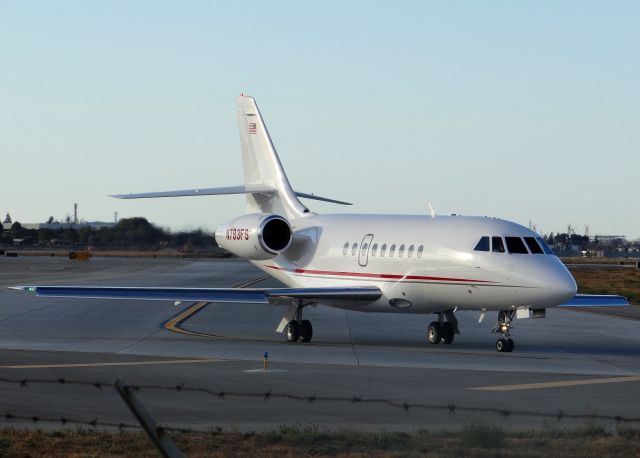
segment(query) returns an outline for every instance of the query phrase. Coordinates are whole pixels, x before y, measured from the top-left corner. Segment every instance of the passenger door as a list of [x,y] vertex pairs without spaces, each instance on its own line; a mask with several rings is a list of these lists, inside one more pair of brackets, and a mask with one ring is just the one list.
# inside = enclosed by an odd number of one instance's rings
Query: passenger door
[[373,240],[374,236],[373,234],[368,234],[364,236],[360,245],[360,249],[359,253],[358,262],[361,267],[366,267],[368,262],[368,257],[372,240]]

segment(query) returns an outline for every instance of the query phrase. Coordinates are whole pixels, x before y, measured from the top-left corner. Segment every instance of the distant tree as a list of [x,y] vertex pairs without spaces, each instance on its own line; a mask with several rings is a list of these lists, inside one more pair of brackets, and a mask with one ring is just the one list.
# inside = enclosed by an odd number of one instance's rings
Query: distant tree
[[49,229],[44,228],[40,228],[38,231],[38,242],[42,245],[44,245],[50,243],[53,238],[56,238],[56,231]]
[[173,246],[178,249],[185,251],[188,249],[211,249],[217,246],[214,235],[205,232],[200,229],[189,232],[180,232],[174,235],[174,241]]
[[20,223],[16,221],[11,225],[10,232],[11,237],[14,239],[18,238],[22,238],[25,234],[24,233],[25,231]]
[[49,224],[53,224],[54,222],[54,217],[52,216],[50,216],[47,221],[46,223]]
[[12,245],[13,241],[13,237],[11,235],[9,231],[4,231],[0,236],[0,243],[5,246]]
[[85,226],[78,230],[78,241],[83,245],[88,245],[92,244],[93,239],[92,234],[93,236],[93,229],[89,226]]
[[134,218],[126,218],[121,220],[112,228],[113,238],[119,241],[121,247],[147,249],[157,247],[164,239],[170,239],[170,235],[154,225],[150,223],[144,218],[136,217]]
[[65,243],[69,245],[74,245],[78,243],[78,231],[72,228],[67,228],[69,229],[64,229],[60,235],[60,240]]

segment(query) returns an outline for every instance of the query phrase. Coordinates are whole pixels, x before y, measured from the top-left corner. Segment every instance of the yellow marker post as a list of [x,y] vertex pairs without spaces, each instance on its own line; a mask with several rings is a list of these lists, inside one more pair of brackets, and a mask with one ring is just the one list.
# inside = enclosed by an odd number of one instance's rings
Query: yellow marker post
[[263,368],[264,370],[268,370],[268,352],[266,352],[264,353],[263,362]]

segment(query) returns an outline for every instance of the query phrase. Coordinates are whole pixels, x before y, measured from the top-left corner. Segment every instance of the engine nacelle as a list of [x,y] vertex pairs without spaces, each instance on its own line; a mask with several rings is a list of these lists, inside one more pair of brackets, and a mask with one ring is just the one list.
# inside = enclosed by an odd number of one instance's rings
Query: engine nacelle
[[218,227],[215,233],[216,240],[219,245],[237,256],[252,260],[265,260],[274,258],[284,251],[290,246],[292,239],[292,231],[288,221],[283,217],[275,214],[255,213],[242,216],[226,223]]

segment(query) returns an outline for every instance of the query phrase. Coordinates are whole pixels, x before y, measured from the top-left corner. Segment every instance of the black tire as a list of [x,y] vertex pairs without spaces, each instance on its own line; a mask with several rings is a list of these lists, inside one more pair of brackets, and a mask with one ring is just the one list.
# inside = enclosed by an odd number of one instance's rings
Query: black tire
[[289,322],[285,328],[285,335],[287,342],[297,342],[300,337],[300,323],[295,320]]
[[442,329],[439,322],[431,322],[428,327],[427,334],[427,341],[431,344],[439,344],[441,340],[442,336]]
[[308,320],[302,320],[300,323],[299,332],[299,336],[300,342],[306,343],[311,341],[313,334],[313,330],[311,322]]
[[441,339],[442,343],[446,344],[450,344],[453,342],[455,333],[453,325],[449,322],[445,322],[441,324],[441,333],[442,331]]
[[506,352],[508,347],[508,343],[507,339],[501,338],[496,341],[496,350],[499,352]]
[[513,352],[515,345],[513,340],[512,339],[508,339],[507,342],[507,352]]

